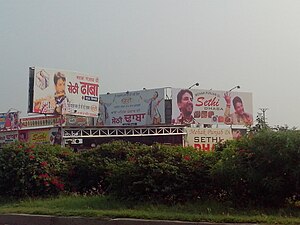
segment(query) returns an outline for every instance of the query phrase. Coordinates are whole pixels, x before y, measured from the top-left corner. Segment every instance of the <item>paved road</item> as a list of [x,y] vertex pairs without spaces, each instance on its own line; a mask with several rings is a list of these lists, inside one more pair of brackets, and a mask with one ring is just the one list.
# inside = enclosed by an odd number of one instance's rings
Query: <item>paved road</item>
[[[96,218],[70,217],[63,217],[47,216],[37,215],[15,214],[8,214],[6,215],[0,215],[0,225],[237,225],[236,223],[221,223],[195,222],[172,221],[156,220],[129,219],[126,218],[114,219],[101,220]],[[258,225],[253,223],[238,223],[238,225]]]

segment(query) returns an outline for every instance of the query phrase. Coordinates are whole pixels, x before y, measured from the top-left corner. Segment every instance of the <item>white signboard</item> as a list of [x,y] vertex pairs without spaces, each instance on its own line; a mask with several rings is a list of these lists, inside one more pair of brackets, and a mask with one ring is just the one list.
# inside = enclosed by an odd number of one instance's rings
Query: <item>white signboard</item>
[[94,76],[77,72],[59,70],[35,67],[34,72],[33,97],[33,106],[32,113],[53,114],[68,114],[82,116],[98,117],[99,99],[99,78]]
[[14,142],[18,140],[18,131],[10,131],[8,132],[0,132],[0,142],[1,144],[5,143],[9,143]]
[[187,127],[186,130],[186,136],[184,145],[187,146],[191,146],[200,150],[207,151],[213,151],[214,149],[216,144],[224,142],[224,141],[233,139],[232,133],[230,128],[191,128]]
[[100,95],[99,106],[99,116],[97,120],[95,125],[100,126],[131,126],[146,125],[150,125],[165,124],[165,111],[164,92],[164,88],[161,89],[155,89],[138,91],[117,93],[112,94]]

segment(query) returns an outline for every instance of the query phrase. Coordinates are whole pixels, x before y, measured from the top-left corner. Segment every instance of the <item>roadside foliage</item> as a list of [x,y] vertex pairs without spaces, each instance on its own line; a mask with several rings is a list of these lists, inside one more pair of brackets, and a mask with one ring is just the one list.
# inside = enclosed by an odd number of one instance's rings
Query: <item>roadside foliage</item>
[[287,203],[294,203],[300,200],[300,132],[295,130],[274,131],[266,129],[236,140],[230,140],[217,146],[214,151],[205,152],[189,147],[173,146],[157,144],[150,146],[141,144],[118,141],[100,145],[93,149],[75,153],[71,149],[48,145],[36,145],[17,143],[6,145],[0,152],[0,196],[27,197],[35,197],[54,196],[60,194],[107,195],[113,195],[121,199],[130,200],[174,204],[178,202],[216,200],[242,206],[252,205],[263,206],[281,206]]

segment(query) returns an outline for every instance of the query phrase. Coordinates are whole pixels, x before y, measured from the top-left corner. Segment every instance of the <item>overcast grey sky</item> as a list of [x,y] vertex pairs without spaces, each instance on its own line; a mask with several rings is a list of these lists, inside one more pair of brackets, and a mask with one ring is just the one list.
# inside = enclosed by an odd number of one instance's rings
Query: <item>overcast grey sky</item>
[[28,99],[28,66],[35,66],[78,71],[98,75],[100,79],[100,93],[139,90],[143,88],[178,87],[183,89],[199,81],[201,89],[227,90],[238,84],[242,91],[253,93],[254,116],[263,108],[268,108],[266,114],[269,125],[284,125],[300,127],[300,25],[300,0],[294,0],[90,0],[0,0],[0,72],[1,76],[0,89],[1,98],[0,113],[12,108],[22,111],[21,116],[26,116]]

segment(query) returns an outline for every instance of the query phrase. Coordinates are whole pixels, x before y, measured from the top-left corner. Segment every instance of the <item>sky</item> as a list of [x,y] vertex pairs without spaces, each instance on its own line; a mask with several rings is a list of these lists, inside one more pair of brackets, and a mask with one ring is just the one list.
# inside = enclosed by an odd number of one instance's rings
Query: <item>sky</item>
[[0,89],[0,112],[7,112],[10,108],[20,110],[22,118],[27,116],[29,67],[33,66],[78,71],[98,76],[100,80],[100,93],[132,91],[164,87],[185,88],[199,81],[199,89],[228,90],[237,85],[241,87],[238,91],[253,93],[253,112],[254,116],[266,109],[266,120],[271,126],[284,125],[300,128],[300,25],[300,0],[294,0],[42,0],[0,0],[0,72],[1,76]]

